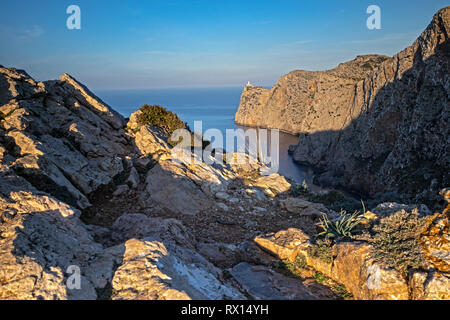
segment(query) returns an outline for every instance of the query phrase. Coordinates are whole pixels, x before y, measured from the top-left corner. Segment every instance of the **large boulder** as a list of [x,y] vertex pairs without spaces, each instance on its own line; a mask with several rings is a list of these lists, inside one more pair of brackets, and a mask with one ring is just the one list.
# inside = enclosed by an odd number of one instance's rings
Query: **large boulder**
[[173,244],[165,244],[161,242],[145,238],[141,240],[131,239],[125,243],[125,250],[122,263],[115,272],[112,284],[113,294],[111,299],[156,300],[183,300],[194,299],[198,300],[211,299],[215,300],[228,299],[244,299],[243,295],[236,289],[224,283],[221,279],[221,272],[196,252]]

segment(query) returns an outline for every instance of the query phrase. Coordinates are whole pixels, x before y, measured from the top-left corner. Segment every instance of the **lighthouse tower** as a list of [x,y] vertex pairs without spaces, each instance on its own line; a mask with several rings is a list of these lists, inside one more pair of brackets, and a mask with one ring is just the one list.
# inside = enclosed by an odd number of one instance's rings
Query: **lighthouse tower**
[[249,80],[246,86],[252,86]]

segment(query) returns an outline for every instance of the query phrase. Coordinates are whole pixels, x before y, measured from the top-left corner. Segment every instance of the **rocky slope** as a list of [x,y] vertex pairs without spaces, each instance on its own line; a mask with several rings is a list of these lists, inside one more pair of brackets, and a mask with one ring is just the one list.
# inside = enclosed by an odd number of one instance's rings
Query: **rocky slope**
[[299,144],[291,149],[296,161],[314,166],[322,170],[317,182],[352,189],[364,194],[374,196],[399,197],[406,201],[426,201],[431,204],[436,201],[436,191],[449,184],[449,159],[450,133],[448,123],[450,118],[449,55],[450,6],[437,13],[428,27],[412,45],[391,58],[380,56],[362,56],[333,70],[322,72],[295,71],[285,76],[270,90],[249,86],[244,89],[236,119],[236,123],[276,128],[300,134]]
[[[349,297],[342,285],[358,299],[373,299],[450,299],[449,250],[444,244],[448,243],[448,211],[431,217],[421,245],[428,261],[419,274],[413,273],[415,281],[405,279],[388,265],[375,261],[370,254],[370,242],[360,239],[358,243],[364,250],[355,251],[353,260],[344,259],[346,251],[336,244],[337,256],[331,256],[333,268],[308,255],[308,264],[322,273],[310,271],[298,276],[282,259],[293,258],[313,245],[319,216],[337,219],[337,213],[317,201],[311,201],[327,194],[294,195],[292,183],[276,173],[267,177],[260,174],[263,167],[259,162],[239,164],[232,163],[237,154],[228,154],[226,163],[207,164],[173,152],[167,137],[157,127],[137,126],[135,114],[128,122],[72,77],[64,75],[57,81],[36,82],[24,71],[0,67],[0,299],[329,299]],[[405,206],[389,203],[374,211],[374,220],[402,211],[419,212],[424,216],[432,214],[425,206]],[[368,279],[374,264],[381,272],[380,285],[376,292],[360,284]],[[73,272],[79,267],[81,286],[72,288]],[[329,270],[327,281],[318,281]]]
[[[132,116],[128,128],[124,119],[85,87],[67,74],[55,81],[35,82],[25,71],[0,67],[0,299],[246,299],[248,292],[241,283],[245,283],[255,298],[335,298],[335,294],[325,286],[310,284],[311,290],[300,280],[273,273],[254,271],[249,263],[270,264],[275,259],[256,247],[251,240],[255,234],[284,228],[291,224],[304,225],[301,215],[292,219],[288,211],[274,212],[278,206],[274,198],[276,194],[286,192],[292,185],[278,174],[267,177],[259,175],[260,164],[239,166],[227,164],[207,165],[201,162],[197,164],[182,157],[174,159],[166,136],[156,128],[145,126],[137,129]],[[71,289],[66,285],[71,273],[70,265],[81,269],[81,289]],[[235,272],[236,277],[245,272],[247,276],[240,281],[226,278],[223,270],[242,262],[248,262]],[[280,280],[286,288],[263,291],[253,288],[261,278],[277,287]]]

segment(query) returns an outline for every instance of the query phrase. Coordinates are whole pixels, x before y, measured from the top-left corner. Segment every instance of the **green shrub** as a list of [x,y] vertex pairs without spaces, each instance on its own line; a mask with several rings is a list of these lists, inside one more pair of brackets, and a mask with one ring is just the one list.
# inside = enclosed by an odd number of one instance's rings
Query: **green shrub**
[[325,241],[318,239],[316,243],[308,247],[308,253],[310,256],[318,258],[326,263],[331,264],[333,260],[332,251],[332,249],[330,245],[331,244],[326,241]]
[[314,276],[314,277],[317,282],[322,284],[323,283],[329,280],[329,277],[328,277],[322,273],[318,271],[317,270]]
[[424,229],[426,224],[426,218],[419,218],[417,213],[414,212],[410,213],[402,210],[392,215],[381,219],[379,223],[373,227],[373,244],[374,250],[373,254],[375,259],[379,262],[386,264],[388,267],[396,269],[406,276],[409,269],[413,268],[418,269],[424,268],[425,260],[422,254],[419,240],[420,236]]
[[186,123],[181,120],[176,114],[170,111],[163,107],[156,105],[150,106],[146,104],[140,108],[141,113],[137,116],[137,125],[141,126],[145,125],[154,126],[161,129],[169,138],[175,130],[180,129],[189,129]]
[[290,191],[290,192],[293,197],[297,197],[301,195],[308,195],[310,194],[309,187],[306,182],[305,179],[302,184],[295,183],[295,184],[291,186]]
[[298,270],[298,269],[309,270],[310,268],[307,263],[306,258],[303,254],[298,254],[295,259],[294,262],[291,262],[287,259],[281,261],[275,266],[275,270],[279,273],[288,276],[296,276],[301,277],[301,275]]

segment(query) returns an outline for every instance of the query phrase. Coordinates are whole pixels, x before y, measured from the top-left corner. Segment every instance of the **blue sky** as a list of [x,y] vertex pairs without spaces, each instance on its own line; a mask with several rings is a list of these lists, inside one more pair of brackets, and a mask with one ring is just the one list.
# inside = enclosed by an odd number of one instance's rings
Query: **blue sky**
[[[200,0],[195,1],[155,0],[138,1],[100,0],[38,0],[0,1],[0,65],[24,69],[37,80],[55,79],[66,71],[93,89],[117,89],[181,87],[239,86],[250,80],[254,84],[271,86],[284,74],[295,69],[320,70],[331,68],[360,54],[375,53],[392,55],[411,44],[428,24],[436,10],[449,5],[448,1],[432,0],[313,1],[287,0],[270,1]],[[366,29],[367,7],[374,4],[381,8],[382,30],[370,30]],[[81,8],[81,30],[68,30],[66,8],[74,3]]]

